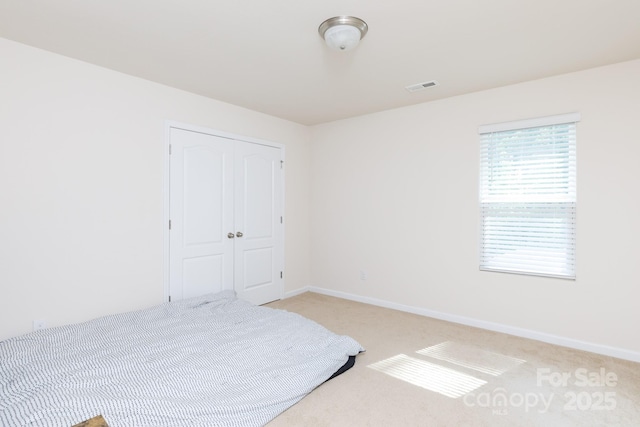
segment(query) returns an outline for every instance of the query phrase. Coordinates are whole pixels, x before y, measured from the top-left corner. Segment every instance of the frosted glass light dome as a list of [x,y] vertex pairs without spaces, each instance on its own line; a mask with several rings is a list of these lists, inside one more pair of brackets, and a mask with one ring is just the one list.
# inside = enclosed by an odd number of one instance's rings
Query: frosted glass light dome
[[358,18],[349,16],[338,16],[326,20],[319,26],[318,31],[320,35],[325,41],[330,48],[337,50],[344,51],[352,49],[357,46],[359,42],[368,31],[368,26],[364,21]]
[[360,31],[356,28],[349,25],[338,25],[328,29],[325,33],[324,37],[327,44],[330,48],[338,50],[349,50],[357,46],[361,37]]

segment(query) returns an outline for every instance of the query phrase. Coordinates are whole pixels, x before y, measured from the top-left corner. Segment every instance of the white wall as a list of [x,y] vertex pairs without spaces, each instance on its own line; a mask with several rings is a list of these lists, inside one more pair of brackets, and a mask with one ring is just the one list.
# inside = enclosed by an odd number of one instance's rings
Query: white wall
[[50,326],[80,321],[106,314],[141,308],[161,302],[163,295],[163,191],[165,120],[173,120],[284,144],[286,152],[286,291],[310,285],[308,201],[310,138],[307,127],[160,85],[5,40],[0,40],[0,238],[0,339],[32,331],[32,319],[45,319]]
[[[635,61],[486,91],[313,127],[311,205],[312,283],[321,290],[366,301],[372,300],[500,325],[595,345],[600,350],[612,347],[613,353],[636,358],[640,356],[638,293],[640,282],[640,129],[640,61]],[[569,112],[581,112],[577,143],[578,169],[577,280],[573,281],[478,271],[478,125],[557,114]],[[360,281],[359,270],[366,270],[369,279]]]
[[[306,128],[299,125],[0,39],[0,286],[0,339],[30,331],[33,319],[44,319],[52,326],[157,304],[163,296],[163,173],[164,121],[174,120],[284,144],[286,148],[286,292],[313,286],[332,292],[563,337],[639,354],[640,345],[635,328],[640,322],[636,289],[640,281],[640,203],[637,186],[640,181],[640,129],[637,125],[640,100],[640,60]],[[583,115],[578,128],[578,279],[574,282],[477,271],[478,125],[569,112]],[[367,271],[368,280],[360,281],[359,270]]]

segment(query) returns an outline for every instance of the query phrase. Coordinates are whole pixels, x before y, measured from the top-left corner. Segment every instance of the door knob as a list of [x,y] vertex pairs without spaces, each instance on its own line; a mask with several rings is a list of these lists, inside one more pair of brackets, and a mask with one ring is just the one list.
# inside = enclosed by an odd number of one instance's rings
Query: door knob
[[239,232],[236,233],[236,237],[241,238],[239,237],[243,237],[243,233],[239,231]]
[[234,233],[230,232],[229,232],[227,236],[229,239],[233,239],[235,237]]

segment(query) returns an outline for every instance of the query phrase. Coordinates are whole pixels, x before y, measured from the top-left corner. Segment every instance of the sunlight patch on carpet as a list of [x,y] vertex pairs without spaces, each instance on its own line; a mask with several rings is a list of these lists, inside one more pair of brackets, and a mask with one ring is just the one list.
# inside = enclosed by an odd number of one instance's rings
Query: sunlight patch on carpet
[[417,351],[418,354],[431,357],[440,360],[448,362],[494,376],[498,376],[505,372],[526,362],[525,360],[515,358],[497,353],[487,351],[480,348],[456,342],[448,341]]
[[428,390],[433,391],[452,398],[458,398],[482,386],[488,382],[449,368],[411,357],[403,354],[400,354],[367,366],[370,368],[382,372],[393,377]]

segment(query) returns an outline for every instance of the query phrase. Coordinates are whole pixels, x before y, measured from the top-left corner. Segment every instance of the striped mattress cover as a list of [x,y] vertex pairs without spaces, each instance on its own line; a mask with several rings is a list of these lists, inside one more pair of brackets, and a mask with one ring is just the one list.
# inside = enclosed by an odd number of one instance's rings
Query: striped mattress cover
[[253,305],[237,298],[233,290],[160,305],[149,309],[104,317],[83,323],[42,330],[0,342],[0,426],[52,426],[68,427],[99,414],[103,415],[111,427],[250,426],[263,425],[294,404],[330,377],[353,356],[364,350],[353,338],[334,334],[318,324],[295,313]]

